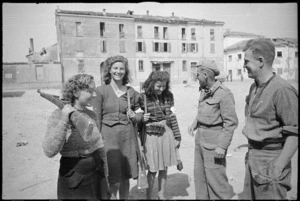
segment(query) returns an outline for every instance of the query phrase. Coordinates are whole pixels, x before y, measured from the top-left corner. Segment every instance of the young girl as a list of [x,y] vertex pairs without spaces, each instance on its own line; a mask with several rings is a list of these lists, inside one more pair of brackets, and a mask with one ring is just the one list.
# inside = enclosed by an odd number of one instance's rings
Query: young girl
[[[107,164],[103,140],[100,132],[94,132],[87,142],[71,122],[69,118],[70,114],[76,110],[87,118],[97,126],[96,115],[93,111],[86,108],[91,106],[92,96],[95,90],[95,84],[94,79],[91,75],[83,74],[79,74],[72,77],[65,83],[62,95],[64,99],[70,101],[70,104],[65,105],[62,110],[56,109],[49,118],[46,134],[42,144],[45,155],[51,158],[60,152],[61,155],[57,191],[58,199],[107,199],[107,188],[105,178],[107,175]],[[99,130],[96,126],[94,129]]]
[[169,86],[170,78],[168,73],[163,71],[155,71],[150,74],[148,79],[144,83],[142,88],[145,92],[140,95],[144,99],[144,94],[145,94],[146,104],[141,105],[144,112],[147,106],[147,113],[144,114],[143,119],[146,129],[146,133],[144,147],[149,170],[147,175],[149,187],[147,190],[147,199],[154,199],[152,192],[156,174],[158,171],[158,199],[164,199],[167,179],[167,167],[177,165],[178,161],[176,154],[175,148],[179,148],[181,139],[179,128],[171,127],[171,115],[176,115],[171,111],[174,111],[174,100],[173,95],[169,90]]

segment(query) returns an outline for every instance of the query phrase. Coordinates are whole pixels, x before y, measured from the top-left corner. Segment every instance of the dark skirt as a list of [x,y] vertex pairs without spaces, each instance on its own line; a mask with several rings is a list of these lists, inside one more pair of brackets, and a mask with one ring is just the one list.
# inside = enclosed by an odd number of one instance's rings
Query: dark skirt
[[137,155],[136,151],[136,147],[134,139],[135,136],[133,128],[130,124],[126,125],[120,124],[116,124],[112,126],[107,126],[109,125],[102,124],[101,132],[104,137],[105,141],[105,146],[107,157],[109,173],[109,181],[111,184],[118,183],[131,178],[137,178],[138,176]]
[[58,199],[107,199],[107,187],[104,174],[103,161],[100,157],[100,154],[97,149],[90,157],[84,158],[61,157],[60,162],[60,167],[59,172],[57,193],[58,195]]

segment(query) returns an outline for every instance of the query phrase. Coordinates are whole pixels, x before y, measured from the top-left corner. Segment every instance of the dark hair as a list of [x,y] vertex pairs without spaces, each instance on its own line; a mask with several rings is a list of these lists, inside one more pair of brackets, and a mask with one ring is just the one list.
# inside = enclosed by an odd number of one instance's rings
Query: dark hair
[[145,92],[146,96],[151,99],[153,99],[153,95],[155,94],[154,87],[154,86],[157,81],[166,82],[166,87],[163,91],[161,95],[162,100],[164,101],[165,99],[166,98],[171,96],[170,87],[169,85],[170,81],[170,76],[168,72],[164,71],[152,71],[146,81],[144,83],[142,87],[142,88]]
[[122,81],[122,84],[125,85],[131,81],[131,79],[129,75],[128,61],[125,57],[118,55],[107,58],[104,62],[104,74],[103,79],[104,77],[104,82],[106,85],[110,84],[111,80],[111,76],[110,72],[112,65],[116,62],[122,62],[124,64],[125,68],[125,73],[124,77]]
[[90,85],[91,81],[94,81],[94,77],[90,75],[86,74],[77,74],[68,79],[65,83],[62,92],[62,96],[66,101],[70,101],[72,105],[73,103],[74,105],[75,99],[74,92],[76,92],[80,90],[88,89],[90,88],[89,83]]
[[248,50],[248,49],[253,52],[251,53],[257,58],[260,56],[262,56],[266,62],[267,64],[272,65],[275,57],[275,47],[273,43],[270,39],[266,38],[258,38],[254,39],[248,40],[243,49],[244,52]]

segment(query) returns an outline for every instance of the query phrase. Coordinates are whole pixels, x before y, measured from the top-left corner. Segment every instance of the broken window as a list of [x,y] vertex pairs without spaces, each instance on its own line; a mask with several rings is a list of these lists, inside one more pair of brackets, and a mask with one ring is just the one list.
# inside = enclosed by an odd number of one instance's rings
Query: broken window
[[105,32],[105,23],[104,22],[100,22],[100,37],[103,37]]
[[159,36],[159,27],[154,27],[154,38],[157,38],[158,40]]
[[76,22],[76,34],[77,38],[78,36],[82,36],[82,31],[81,22]]
[[228,62],[231,62],[232,60],[232,55],[229,55],[228,58]]
[[125,35],[124,30],[124,24],[119,24],[119,32],[120,38],[124,38]]
[[182,43],[182,52],[187,52],[187,43]]
[[137,32],[138,38],[142,38],[142,26],[138,26],[137,28]]
[[213,41],[215,40],[215,34],[214,29],[210,29],[210,40]]
[[168,27],[163,27],[163,39],[167,39],[168,37]]
[[190,47],[191,45],[191,52],[198,52],[198,44],[194,43],[191,43]]

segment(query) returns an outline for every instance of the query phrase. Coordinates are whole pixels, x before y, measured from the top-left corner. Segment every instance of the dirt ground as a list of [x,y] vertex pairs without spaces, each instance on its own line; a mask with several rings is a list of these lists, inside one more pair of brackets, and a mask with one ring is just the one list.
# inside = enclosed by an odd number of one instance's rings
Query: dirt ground
[[[50,114],[56,107],[51,103],[44,99],[33,89],[29,89],[20,97],[8,97],[2,98],[2,160],[2,199],[56,199],[56,188],[60,154],[52,158],[47,158],[44,154],[42,148],[42,141],[46,128],[46,123]],[[187,135],[187,129],[196,115],[197,106],[197,102],[199,95],[197,82],[190,85],[184,85],[182,84],[171,86],[175,99],[175,104],[180,128],[182,135],[182,140],[180,152],[184,168],[180,173],[175,167],[169,167],[166,199],[195,199],[195,193],[193,180],[194,148],[194,138]],[[237,194],[241,192],[243,187],[244,173],[244,158],[247,148],[242,148],[237,151],[233,151],[237,146],[246,143],[246,138],[243,136],[241,131],[245,121],[244,114],[245,98],[252,81],[234,81],[223,83],[231,89],[235,96],[236,110],[239,120],[239,125],[235,132],[231,145],[228,150],[227,159],[227,173],[229,180]],[[298,150],[292,159],[292,188],[288,195],[288,199],[297,200],[298,166]],[[137,189],[137,180],[130,180],[130,199],[144,199],[146,196],[145,188],[141,190]],[[60,95],[60,89],[43,89],[44,92],[53,94]],[[157,193],[157,180],[153,191]],[[20,142],[25,146],[16,146]],[[3,91],[7,91],[8,88],[3,87]],[[19,86],[18,91],[22,90],[22,86]],[[292,84],[297,87],[297,83]]]

